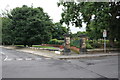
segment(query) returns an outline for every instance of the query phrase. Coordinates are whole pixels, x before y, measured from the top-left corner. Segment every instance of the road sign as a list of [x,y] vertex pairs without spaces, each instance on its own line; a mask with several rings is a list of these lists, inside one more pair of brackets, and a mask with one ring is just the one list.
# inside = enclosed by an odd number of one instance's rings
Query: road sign
[[107,37],[107,31],[105,29],[103,32],[103,37]]
[[106,43],[107,31],[105,30],[103,31],[104,43],[104,52],[106,52]]

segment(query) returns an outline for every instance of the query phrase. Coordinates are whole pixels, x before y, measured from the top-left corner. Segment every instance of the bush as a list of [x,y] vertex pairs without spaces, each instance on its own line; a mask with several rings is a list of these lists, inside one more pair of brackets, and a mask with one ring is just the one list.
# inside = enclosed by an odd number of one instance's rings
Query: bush
[[73,46],[78,47],[76,48],[80,48],[80,40],[71,40],[71,41],[70,45]]
[[86,45],[87,50],[88,49],[92,49],[93,48],[88,42]]
[[116,48],[120,48],[120,42],[118,43],[116,43]]
[[[85,41],[88,43],[86,44],[90,44],[90,45],[86,45],[90,47],[91,44],[92,49],[93,48],[102,48],[103,46],[103,40],[89,40]],[[107,42],[107,41],[106,40],[106,42]]]
[[64,40],[51,39],[48,43],[49,44],[62,45],[64,42]]
[[[80,40],[74,40],[72,41],[71,42],[71,46],[76,46],[74,47],[80,48]],[[92,49],[93,48],[90,44],[90,42],[86,41],[86,48],[88,49]]]

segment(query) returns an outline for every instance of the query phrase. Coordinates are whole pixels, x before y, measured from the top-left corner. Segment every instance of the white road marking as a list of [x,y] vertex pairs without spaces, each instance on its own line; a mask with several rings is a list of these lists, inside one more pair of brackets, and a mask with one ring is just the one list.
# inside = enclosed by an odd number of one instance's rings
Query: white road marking
[[32,60],[32,58],[25,58],[25,60]]
[[6,61],[8,58],[7,54],[6,56],[5,54],[5,59],[2,61]]
[[5,54],[6,53],[0,52],[1,54]]
[[[27,60],[25,61],[37,60],[42,60],[42,58],[20,58],[22,57],[14,58],[9,58],[9,56],[2,52],[0,52],[1,53],[4,55],[5,55],[5,59],[2,61],[12,61],[13,60],[20,61]],[[44,58],[47,59],[52,59],[50,58]]]
[[10,61],[14,59],[11,58],[6,58],[8,59],[4,59],[4,61]]
[[35,58],[35,60],[41,60],[43,58]]
[[16,60],[21,61],[19,60],[23,60],[23,58],[16,58]]

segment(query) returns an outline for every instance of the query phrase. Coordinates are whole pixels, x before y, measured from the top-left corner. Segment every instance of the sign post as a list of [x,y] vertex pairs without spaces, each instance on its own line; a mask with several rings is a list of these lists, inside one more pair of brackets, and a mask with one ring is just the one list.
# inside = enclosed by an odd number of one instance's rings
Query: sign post
[[106,43],[107,31],[105,30],[103,31],[104,43],[104,51],[106,54]]

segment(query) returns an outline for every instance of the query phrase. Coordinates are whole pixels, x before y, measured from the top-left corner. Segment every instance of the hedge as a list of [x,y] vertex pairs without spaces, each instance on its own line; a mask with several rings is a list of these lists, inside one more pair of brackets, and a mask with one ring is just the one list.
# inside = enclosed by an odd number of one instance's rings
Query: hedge
[[62,45],[64,42],[64,40],[51,39],[48,43],[49,44]]

